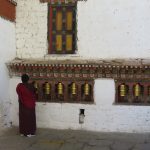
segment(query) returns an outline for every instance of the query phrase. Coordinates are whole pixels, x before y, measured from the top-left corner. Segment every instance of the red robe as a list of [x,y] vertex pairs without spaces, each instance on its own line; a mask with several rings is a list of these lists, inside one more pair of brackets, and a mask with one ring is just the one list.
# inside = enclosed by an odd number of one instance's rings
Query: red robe
[[35,106],[36,98],[35,91],[33,86],[27,83],[26,84],[22,83],[19,83],[17,86],[16,90],[18,95],[19,101],[19,124],[20,134],[28,135],[29,134],[35,134],[36,128],[36,123],[35,110]]

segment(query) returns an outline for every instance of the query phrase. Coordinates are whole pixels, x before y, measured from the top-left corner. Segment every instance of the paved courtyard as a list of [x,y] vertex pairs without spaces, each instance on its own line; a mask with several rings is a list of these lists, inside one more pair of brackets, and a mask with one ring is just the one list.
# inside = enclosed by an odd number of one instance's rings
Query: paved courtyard
[[5,131],[1,131],[0,134],[0,150],[150,150],[150,133],[142,134],[117,133],[105,133],[91,132],[84,131],[62,130],[42,129],[38,129],[37,134],[35,137],[21,137],[18,133],[17,128],[12,128],[10,129],[5,129]]

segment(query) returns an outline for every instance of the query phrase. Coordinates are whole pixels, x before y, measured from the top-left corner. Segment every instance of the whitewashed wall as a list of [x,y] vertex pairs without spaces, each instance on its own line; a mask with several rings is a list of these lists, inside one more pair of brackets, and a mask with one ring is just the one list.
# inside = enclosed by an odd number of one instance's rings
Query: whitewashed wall
[[22,58],[43,58],[47,53],[47,15],[48,17],[47,8],[47,4],[40,3],[40,0],[20,0],[22,1],[18,1],[16,9],[16,43],[17,53],[17,57]]
[[[146,0],[124,0],[126,1],[118,0],[88,0],[85,2],[78,2],[78,14],[77,18],[78,22],[78,51],[77,56],[83,57],[102,58],[149,58],[150,50],[150,32],[149,28],[150,24],[150,1]],[[18,1],[17,10],[16,30],[17,46],[17,56],[21,58],[43,58],[47,53],[48,48],[47,37],[47,12],[48,8],[46,3],[40,3],[39,0],[22,0]]]
[[89,0],[86,2],[80,2],[78,9],[78,34],[79,40],[78,45],[81,57],[82,56],[108,58],[150,58],[150,41],[149,43],[150,36],[150,32],[149,28],[150,24],[150,1],[144,0],[104,0]]
[[[16,32],[16,37],[17,57],[21,58],[58,59],[64,59],[69,58],[73,59],[90,58],[104,58],[108,59],[113,58],[149,58],[150,46],[150,29],[149,31],[150,23],[150,1],[146,0],[124,0],[126,1],[118,0],[88,0],[85,2],[78,2],[78,43],[77,41],[78,48],[78,52],[75,57],[69,56],[63,57],[65,56],[47,55],[48,46],[47,39],[47,4],[40,3],[39,0],[19,0],[17,7]],[[114,80],[99,79],[95,81],[94,93],[95,105],[72,104],[46,103],[37,103],[36,113],[37,111],[37,123],[38,127],[43,127],[67,129],[81,129],[99,131],[114,131],[137,132],[145,132],[150,131],[150,110],[148,106],[124,106],[114,105],[115,93]],[[15,89],[17,84],[20,82],[20,79],[15,77],[10,79],[10,96],[12,101],[11,118],[14,125],[18,125],[18,102]],[[83,125],[79,124],[79,109],[85,109],[85,121]]]
[[5,63],[13,59],[16,55],[15,38],[15,24],[10,22],[11,21],[4,20],[4,19],[0,17],[0,86],[1,84],[0,93],[0,112],[1,118],[0,116],[1,122],[3,118],[3,124],[7,126],[11,125],[10,124],[10,111],[11,101],[9,97],[9,80],[8,71],[6,67]]
[[[42,127],[60,129],[70,129],[87,130],[107,132],[144,132],[150,132],[150,111],[149,107],[141,106],[119,106],[113,104],[115,95],[114,86],[114,81],[112,80],[101,79],[95,81],[95,85],[94,89],[95,89],[94,95],[95,103],[91,105],[80,104],[54,103],[36,103],[37,126]],[[16,85],[20,82],[20,78],[13,78],[9,83],[13,86],[10,90],[10,95],[13,100],[12,103],[12,110],[11,114],[12,114],[13,125],[18,125],[18,100],[17,96],[15,92]],[[83,124],[79,124],[79,115],[80,109],[85,109],[85,116]]]

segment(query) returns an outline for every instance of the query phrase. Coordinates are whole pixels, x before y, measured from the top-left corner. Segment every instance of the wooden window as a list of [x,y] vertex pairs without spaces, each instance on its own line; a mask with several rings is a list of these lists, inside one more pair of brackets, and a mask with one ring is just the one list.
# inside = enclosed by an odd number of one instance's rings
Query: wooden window
[[49,10],[49,19],[48,28],[49,32],[48,32],[49,50],[48,54],[74,54],[76,49],[76,3],[70,3],[68,4],[64,4],[56,5],[49,4],[48,8]]

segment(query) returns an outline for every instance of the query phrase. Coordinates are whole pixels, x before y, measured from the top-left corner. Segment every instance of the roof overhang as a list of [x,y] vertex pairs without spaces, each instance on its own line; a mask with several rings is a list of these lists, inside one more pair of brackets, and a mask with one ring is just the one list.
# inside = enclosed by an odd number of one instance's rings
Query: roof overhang
[[94,59],[70,60],[46,60],[26,59],[14,59],[14,60],[7,63],[7,68],[8,66],[10,76],[20,76],[24,73],[28,73],[31,77],[42,78],[68,78],[79,78],[77,79],[84,78],[88,78],[92,79],[101,78],[124,79],[144,79],[149,80],[150,76],[150,62],[149,60],[137,59],[123,59],[103,60]]

